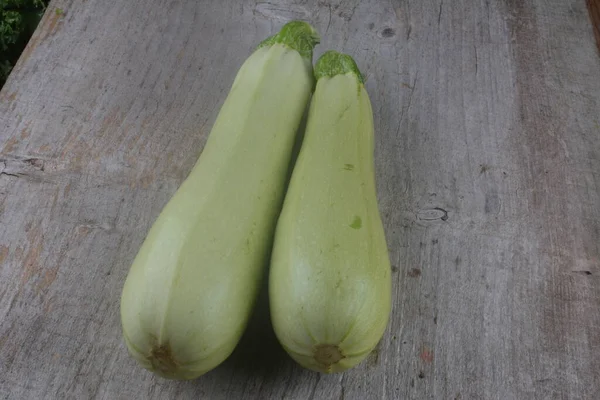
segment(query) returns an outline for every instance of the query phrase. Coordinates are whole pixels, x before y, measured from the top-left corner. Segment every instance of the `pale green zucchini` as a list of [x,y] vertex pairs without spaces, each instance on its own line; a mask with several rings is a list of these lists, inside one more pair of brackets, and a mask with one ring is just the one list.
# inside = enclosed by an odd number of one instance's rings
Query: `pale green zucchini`
[[256,298],[258,287],[268,262],[273,233],[282,203],[289,163],[296,133],[314,85],[312,70],[312,49],[319,39],[315,30],[304,22],[290,22],[276,35],[264,41],[242,66],[219,113],[202,154],[188,177],[165,207],[149,232],[131,268],[123,289],[121,305],[122,328],[128,349],[141,365],[161,376],[176,379],[192,379],[214,368],[230,355],[243,333]]
[[357,364],[365,358],[379,342],[387,325],[391,307],[391,274],[387,248],[377,203],[374,170],[374,137],[372,108],[360,72],[350,56],[331,51],[324,54],[315,65],[316,87],[311,103],[304,140],[292,176],[276,231],[269,281],[271,316],[276,335],[287,352],[303,367],[322,372],[340,372]]

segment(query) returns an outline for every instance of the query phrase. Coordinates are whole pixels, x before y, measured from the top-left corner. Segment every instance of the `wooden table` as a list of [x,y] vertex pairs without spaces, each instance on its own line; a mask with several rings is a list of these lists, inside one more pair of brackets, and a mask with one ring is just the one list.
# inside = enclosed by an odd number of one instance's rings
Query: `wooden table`
[[[600,399],[600,61],[584,0],[525,0],[271,1],[267,2],[126,0],[54,0],[0,96],[0,399]],[[277,30],[290,18],[312,22],[324,38],[315,55],[332,48],[352,54],[365,74],[375,113],[377,186],[393,268],[393,315],[381,345],[362,365],[342,375],[321,375],[301,369],[281,350],[271,330],[263,291],[257,312],[234,355],[214,371],[190,383],[161,380],[137,366],[124,348],[119,321],[119,298],[126,273],[150,225],[196,161],[239,66],[259,41]]]

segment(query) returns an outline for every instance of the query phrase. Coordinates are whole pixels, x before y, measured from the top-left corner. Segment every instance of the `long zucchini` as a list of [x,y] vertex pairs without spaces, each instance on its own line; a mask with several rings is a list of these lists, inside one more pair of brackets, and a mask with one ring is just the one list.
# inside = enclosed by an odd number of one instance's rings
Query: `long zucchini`
[[292,22],[285,25],[278,34],[264,41],[242,66],[220,111],[203,152],[188,177],[162,211],[149,232],[131,268],[123,289],[121,307],[123,333],[129,351],[142,366],[163,377],[177,379],[192,379],[212,369],[226,359],[239,341],[249,318],[268,259],[274,230],[281,207],[289,163],[296,133],[314,85],[312,70],[312,49],[319,40],[317,33],[310,25],[302,22]]

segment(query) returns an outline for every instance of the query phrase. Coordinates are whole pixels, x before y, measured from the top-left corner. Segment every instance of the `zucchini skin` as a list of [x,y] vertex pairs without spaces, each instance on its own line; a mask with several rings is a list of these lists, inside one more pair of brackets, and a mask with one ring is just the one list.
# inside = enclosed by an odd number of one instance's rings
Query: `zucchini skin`
[[384,232],[377,204],[374,168],[374,134],[372,108],[359,71],[351,57],[335,52],[324,53],[314,69],[318,80],[311,103],[304,140],[295,166],[277,227],[269,277],[269,288],[272,323],[279,341],[292,358],[306,368],[325,373],[344,371],[361,362],[379,342],[386,328],[391,308],[391,272]]
[[201,156],[187,178],[164,208],[151,228],[134,261],[124,285],[121,301],[121,317],[124,338],[130,353],[145,368],[163,377],[173,379],[193,379],[216,367],[229,356],[237,344],[247,324],[270,253],[273,234],[282,203],[290,158],[297,130],[314,85],[311,62],[312,48],[318,41],[318,35],[307,23],[291,22],[266,43],[261,44],[243,64],[219,113]]

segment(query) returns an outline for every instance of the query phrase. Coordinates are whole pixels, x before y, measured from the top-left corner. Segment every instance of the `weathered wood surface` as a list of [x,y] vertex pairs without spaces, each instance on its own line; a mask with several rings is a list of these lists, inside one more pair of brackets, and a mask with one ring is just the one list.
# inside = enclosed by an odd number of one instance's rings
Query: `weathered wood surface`
[[[0,96],[0,399],[600,399],[600,62],[584,0],[362,1],[227,1],[55,0]],[[288,18],[312,21],[324,37],[316,55],[330,48],[352,53],[365,74],[375,113],[378,190],[394,272],[394,303],[392,321],[377,351],[360,367],[341,375],[324,376],[298,368],[280,348],[271,331],[263,297],[249,330],[233,356],[217,369],[193,382],[170,382],[153,377],[129,358],[120,335],[119,296],[128,268],[151,223],[193,165],[239,66],[261,39],[276,31]]]

